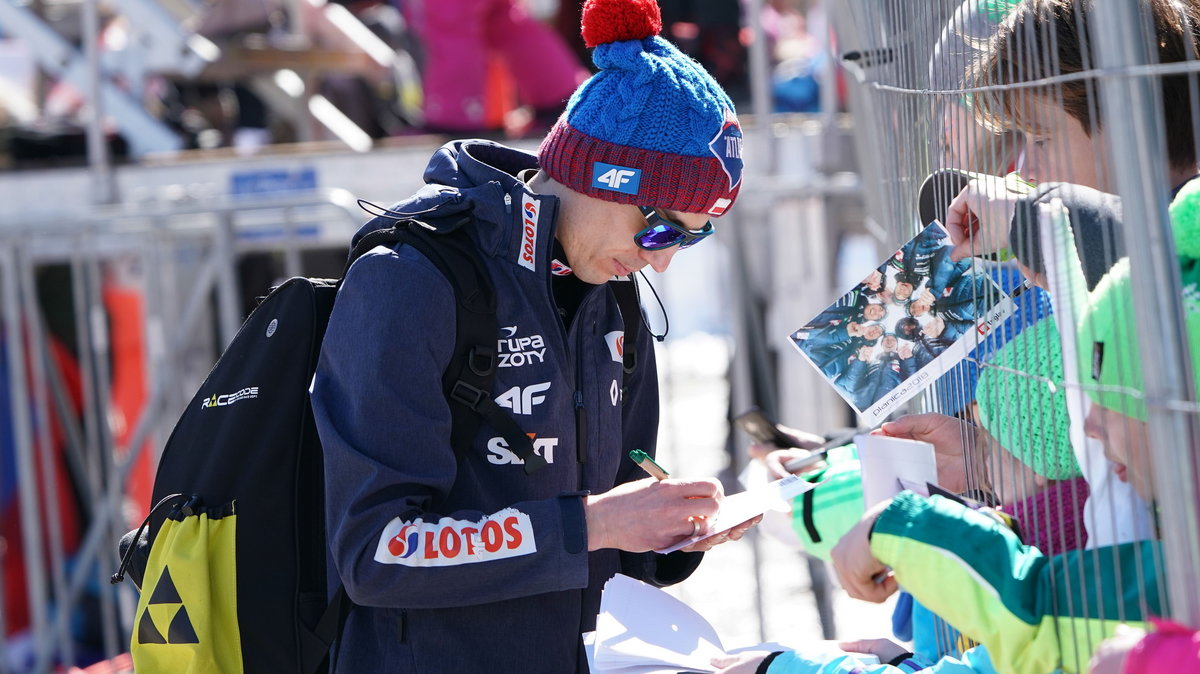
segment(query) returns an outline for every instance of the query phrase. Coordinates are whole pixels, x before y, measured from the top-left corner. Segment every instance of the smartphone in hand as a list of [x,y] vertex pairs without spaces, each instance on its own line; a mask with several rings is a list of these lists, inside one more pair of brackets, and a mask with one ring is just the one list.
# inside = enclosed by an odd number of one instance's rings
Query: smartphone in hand
[[756,407],[752,407],[735,418],[735,423],[745,431],[757,442],[765,444],[772,444],[779,448],[800,448],[796,440],[781,430],[776,422],[771,419],[760,409]]

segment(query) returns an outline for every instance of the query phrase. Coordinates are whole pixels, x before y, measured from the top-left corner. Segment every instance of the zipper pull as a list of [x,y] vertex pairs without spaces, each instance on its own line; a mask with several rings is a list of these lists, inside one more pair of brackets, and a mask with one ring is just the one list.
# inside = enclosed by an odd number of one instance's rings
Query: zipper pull
[[511,215],[512,211],[511,209],[512,203],[512,198],[511,194],[507,193],[504,196],[504,201],[506,213]]
[[582,464],[587,462],[587,449],[586,445],[587,423],[586,411],[584,407],[584,402],[582,392],[576,389],[573,395],[575,407],[577,450],[577,462]]

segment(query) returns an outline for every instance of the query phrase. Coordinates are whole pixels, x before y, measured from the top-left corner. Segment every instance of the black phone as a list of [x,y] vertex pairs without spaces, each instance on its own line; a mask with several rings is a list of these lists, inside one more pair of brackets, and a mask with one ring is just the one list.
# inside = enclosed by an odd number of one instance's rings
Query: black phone
[[760,409],[756,407],[752,407],[735,418],[735,423],[750,435],[756,441],[760,443],[769,443],[781,448],[795,448],[799,446],[793,438],[782,431],[776,422],[771,419]]

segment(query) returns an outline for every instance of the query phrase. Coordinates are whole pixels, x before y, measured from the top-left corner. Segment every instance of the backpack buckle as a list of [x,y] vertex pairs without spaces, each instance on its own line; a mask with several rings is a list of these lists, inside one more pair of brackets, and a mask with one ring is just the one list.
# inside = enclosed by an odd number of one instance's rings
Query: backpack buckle
[[476,409],[485,398],[489,397],[486,392],[461,380],[457,380],[450,392],[450,398],[472,409]]
[[467,358],[467,362],[468,366],[473,373],[482,377],[489,377],[494,373],[496,364],[496,347],[488,345],[476,345],[471,348]]

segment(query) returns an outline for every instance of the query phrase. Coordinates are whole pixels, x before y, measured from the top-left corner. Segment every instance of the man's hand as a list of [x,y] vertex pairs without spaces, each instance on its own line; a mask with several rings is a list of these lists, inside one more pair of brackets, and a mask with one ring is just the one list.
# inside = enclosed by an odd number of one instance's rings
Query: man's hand
[[691,544],[681,549],[684,552],[706,552],[717,546],[727,542],[740,540],[745,534],[750,529],[762,521],[762,515],[759,515],[732,528]]
[[780,448],[770,443],[752,443],[747,450],[748,454],[753,458],[764,462],[770,475],[776,479],[785,477],[790,473],[782,467],[784,463],[794,458],[808,456],[811,450],[824,444],[826,439],[822,436],[786,426],[778,425],[779,429],[793,440],[798,448]]
[[877,656],[881,663],[886,664],[898,657],[910,652],[898,643],[885,638],[865,639],[853,641],[838,642],[839,648],[850,653],[859,653]]
[[831,558],[836,573],[842,586],[851,597],[880,604],[899,589],[896,579],[880,561],[876,559],[870,549],[869,533],[880,513],[890,504],[890,500],[881,503],[869,510],[855,526],[841,538],[831,551]]
[[950,258],[956,262],[969,257],[989,254],[1007,248],[1009,232],[1017,201],[1023,196],[1010,190],[1005,178],[990,177],[985,179],[972,180],[948,206],[945,225],[954,246]]
[[[668,547],[698,532],[703,532],[718,510],[724,496],[721,484],[716,479],[686,480],[646,478],[642,480],[621,484],[602,494],[587,496],[584,501],[589,551],[605,548],[614,548],[632,552],[641,552]],[[698,531],[692,522],[699,522]]]
[[[939,486],[955,493],[962,493],[968,491],[965,444],[976,440],[977,427],[959,419],[941,414],[928,413],[904,416],[884,424],[872,434],[929,442],[934,447]],[[976,475],[987,475],[986,444],[976,442],[974,446],[978,451],[971,453],[975,463],[974,470]]]
[[716,674],[755,674],[758,666],[770,653],[770,651],[745,651],[731,655],[726,655],[713,658],[710,663],[713,667],[717,667]]

